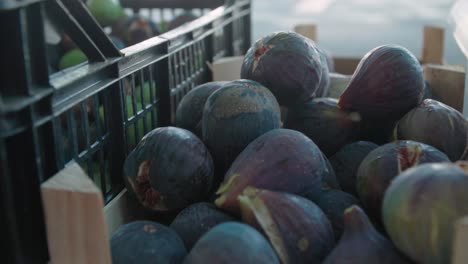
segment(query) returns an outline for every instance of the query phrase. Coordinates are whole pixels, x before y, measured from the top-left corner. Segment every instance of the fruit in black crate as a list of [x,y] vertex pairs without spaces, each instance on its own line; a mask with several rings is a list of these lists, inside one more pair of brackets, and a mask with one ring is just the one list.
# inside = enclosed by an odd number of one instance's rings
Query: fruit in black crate
[[406,170],[424,163],[429,163],[449,161],[448,157],[445,154],[433,147],[419,142],[400,140],[383,145],[372,151],[367,155],[360,165],[357,174],[357,189],[358,195],[366,211],[372,219],[377,221],[377,224],[381,224],[381,207],[385,192],[393,179]]
[[226,222],[216,226],[200,238],[184,260],[184,264],[200,264],[213,263],[236,264],[273,264],[280,263],[277,256],[265,237],[252,227],[246,224],[237,222]]
[[323,263],[328,264],[356,263],[407,264],[412,263],[394,247],[393,243],[375,230],[364,211],[359,206],[353,205],[345,210],[344,215],[344,232],[338,244],[328,256]]
[[91,13],[99,23],[101,26],[105,27],[110,26],[120,18],[125,15],[124,10],[120,4],[118,0],[88,0],[87,5]]
[[409,51],[405,48],[397,45],[384,45],[376,48],[367,53],[360,62],[348,86],[339,99],[338,103],[340,108],[351,111],[357,111],[366,119],[375,119],[384,118],[387,120],[397,120],[421,102],[424,92],[424,81],[422,68],[416,57]]
[[181,211],[176,217],[171,224],[170,227],[177,232],[184,242],[187,249],[190,250],[200,237],[217,225],[229,221],[235,221],[235,218],[217,209],[215,205],[205,202],[198,203],[195,203]]
[[183,259],[187,255],[187,251],[182,241],[175,231],[164,225],[150,221],[135,221],[126,224],[118,228],[113,234],[111,238],[110,243],[112,258],[112,263],[117,264],[142,263],[159,263],[163,264],[182,263]]
[[157,24],[152,21],[148,18],[143,17],[139,15],[134,15],[129,17],[127,16],[122,17],[118,20],[112,25],[112,35],[113,35],[121,39],[128,46],[133,45],[160,34]]
[[80,50],[80,49],[76,48],[67,52],[60,58],[58,68],[61,70],[77,65],[84,62],[88,60],[86,55]]
[[268,237],[270,242],[274,248],[282,263],[320,263],[332,249],[334,246],[334,236],[331,224],[327,217],[319,207],[311,201],[299,196],[287,193],[264,190],[248,187],[244,191],[239,197],[243,221],[255,227]]
[[405,139],[419,141],[433,146],[447,154],[452,161],[456,161],[462,159],[467,155],[468,149],[468,122],[462,114],[453,108],[440,102],[426,98],[420,105],[409,112],[399,121],[396,127],[396,132],[398,139]]
[[185,12],[177,16],[172,20],[171,21],[168,26],[168,30],[171,30],[176,28],[182,25],[190,22],[197,19],[199,17],[195,16],[192,12]]
[[371,142],[362,141],[358,141],[347,145],[340,149],[336,154],[332,156],[329,160],[334,170],[339,183],[341,188],[346,192],[356,196],[357,195],[356,186],[357,171],[361,163],[364,159],[370,152],[378,147],[378,145]]
[[334,188],[339,188],[333,171],[331,171],[326,158],[314,142],[301,133],[297,131],[286,129],[276,129],[266,133],[258,138],[248,145],[236,159],[225,175],[224,181],[217,191],[219,196],[215,202],[217,206],[239,215],[239,203],[237,198],[244,190],[247,186],[276,191],[282,191],[300,195],[306,194],[310,197],[314,197],[320,193],[323,189]]
[[273,95],[268,89],[253,81],[234,81],[227,84],[209,96],[205,104],[202,117],[202,138],[211,152],[215,161],[215,166],[218,173],[222,176],[233,161],[246,146],[256,138],[273,129],[279,128],[281,124],[280,115],[280,109],[278,103]]
[[398,248],[417,263],[451,263],[452,247],[455,235],[455,222],[468,214],[468,162],[458,162],[454,164],[448,163],[426,164],[406,170],[392,182],[385,195],[382,212],[385,227],[390,237]]
[[338,108],[336,99],[330,98],[316,98],[307,102],[288,109],[288,113],[285,122],[284,127],[302,132],[316,143],[319,148],[326,156],[330,156],[334,154],[345,145],[354,141],[357,137],[359,131],[360,119],[360,115],[355,112],[350,112],[344,111]]
[[194,88],[183,97],[178,106],[176,112],[176,119],[175,123],[177,127],[180,127],[188,130],[192,132],[201,138],[202,136],[202,122],[203,110],[206,102],[209,96],[216,91],[222,87],[223,85],[229,82],[220,81],[218,82],[209,82],[198,86]]
[[330,221],[332,225],[336,241],[338,241],[342,234],[344,229],[344,211],[348,208],[353,205],[359,205],[359,200],[350,194],[340,190],[332,189],[324,191],[320,194],[319,198],[314,201],[323,211]]
[[167,211],[174,211],[182,209],[193,203],[207,198],[212,187],[213,181],[213,162],[210,154],[200,139],[188,130],[174,127],[159,127],[146,134],[127,157],[124,164],[124,176],[129,190],[134,193],[143,206],[148,209],[156,212]]
[[280,105],[288,107],[296,104],[305,102],[315,96],[320,84],[322,73],[322,60],[314,42],[299,34],[294,32],[275,32],[259,39],[247,52],[244,59],[241,70],[241,77],[245,79],[249,79],[257,81],[272,91]]

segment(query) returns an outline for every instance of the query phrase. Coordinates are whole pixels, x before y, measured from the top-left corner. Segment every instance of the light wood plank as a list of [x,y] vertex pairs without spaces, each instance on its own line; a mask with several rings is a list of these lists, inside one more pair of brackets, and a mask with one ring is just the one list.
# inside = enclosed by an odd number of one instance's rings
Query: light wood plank
[[100,190],[85,173],[78,164],[74,163],[59,172],[41,185],[41,193],[43,202],[46,224],[47,237],[51,264],[55,263],[60,264],[64,263],[77,264],[85,263],[92,264],[102,264],[111,263],[110,251],[107,227],[104,215],[103,206],[104,208],[103,198]]
[[299,24],[294,27],[294,31],[314,41],[314,42],[318,42],[317,33],[317,26],[314,24]]
[[444,103],[450,106],[463,113],[463,105],[465,93],[465,68],[457,66],[441,65],[428,64],[423,66],[424,68],[424,78],[428,81],[434,95],[438,98]]
[[433,64],[443,64],[444,48],[444,29],[440,27],[425,26],[423,32],[423,47],[422,51],[421,62],[424,64],[432,63]]
[[468,217],[466,217],[456,222],[455,228],[455,235],[453,249],[452,264],[464,264],[468,263],[468,252],[467,247],[468,249]]

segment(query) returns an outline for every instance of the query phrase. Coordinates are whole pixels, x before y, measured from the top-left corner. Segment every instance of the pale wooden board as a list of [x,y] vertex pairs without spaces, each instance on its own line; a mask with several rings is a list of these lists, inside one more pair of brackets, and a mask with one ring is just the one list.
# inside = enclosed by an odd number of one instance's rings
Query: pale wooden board
[[444,103],[452,107],[461,112],[463,112],[463,105],[465,93],[465,68],[456,66],[440,65],[428,64],[423,66],[424,70],[424,78],[428,81],[434,95],[440,99]]
[[426,64],[430,63],[433,64],[443,64],[444,48],[444,29],[440,27],[425,26],[423,32],[423,45],[421,59],[421,63]]
[[110,251],[107,228],[103,210],[103,198],[100,190],[85,173],[78,164],[74,163],[59,172],[41,185],[41,194],[43,202],[46,226],[48,245],[50,256],[50,263],[63,264],[61,263],[78,264],[84,263],[91,264],[102,264],[111,263]]
[[456,222],[455,227],[455,236],[454,240],[453,251],[452,264],[464,264],[468,263],[468,217],[466,217]]
[[317,26],[314,24],[299,24],[295,26],[294,27],[294,31],[314,41],[314,42],[318,42],[317,33]]

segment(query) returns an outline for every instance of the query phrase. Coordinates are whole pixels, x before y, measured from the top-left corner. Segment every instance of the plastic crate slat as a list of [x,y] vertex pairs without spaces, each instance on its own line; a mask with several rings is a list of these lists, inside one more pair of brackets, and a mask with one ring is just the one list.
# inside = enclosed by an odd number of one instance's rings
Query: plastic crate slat
[[77,20],[73,17],[71,12],[67,8],[63,2],[59,0],[50,0],[45,3],[48,3],[47,10],[49,13],[49,18],[53,25],[54,25],[58,28],[63,28],[66,33],[70,35],[73,40],[78,46],[86,55],[91,62],[105,61],[106,57],[100,50]]
[[69,12],[75,17],[86,32],[87,35],[92,36],[92,40],[99,50],[104,56],[106,58],[116,57],[120,57],[123,55],[120,51],[113,43],[110,39],[104,32],[94,17],[89,11],[84,1],[68,0],[61,0],[68,9]]

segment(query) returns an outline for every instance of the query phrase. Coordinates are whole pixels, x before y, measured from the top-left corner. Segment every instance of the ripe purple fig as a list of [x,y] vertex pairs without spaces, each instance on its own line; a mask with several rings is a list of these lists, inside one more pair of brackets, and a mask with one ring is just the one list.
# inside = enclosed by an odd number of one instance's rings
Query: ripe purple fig
[[396,132],[398,139],[414,140],[434,146],[446,154],[453,162],[464,158],[468,152],[468,122],[462,114],[453,108],[440,102],[430,99],[426,99],[420,105],[409,112],[399,121],[396,128]]
[[294,263],[320,263],[328,254],[333,249],[334,243],[334,236],[331,224],[321,209],[311,201],[295,195],[281,192],[276,192],[248,187],[244,191],[238,198],[240,202],[243,221],[257,228],[268,237],[269,240],[283,264]]
[[397,120],[421,102],[424,92],[424,80],[422,67],[416,57],[409,51],[405,48],[397,45],[384,45],[376,48],[367,53],[360,62],[348,86],[339,99],[338,105],[344,110],[355,111],[359,112],[363,118]]

